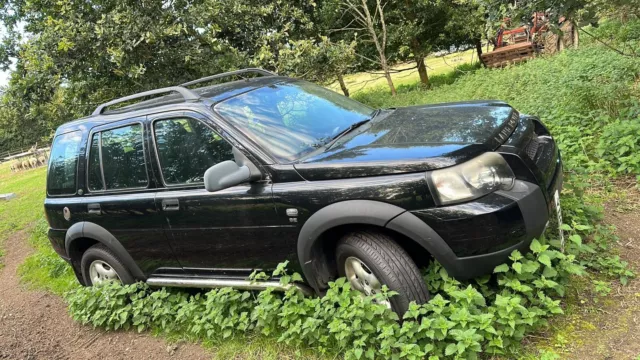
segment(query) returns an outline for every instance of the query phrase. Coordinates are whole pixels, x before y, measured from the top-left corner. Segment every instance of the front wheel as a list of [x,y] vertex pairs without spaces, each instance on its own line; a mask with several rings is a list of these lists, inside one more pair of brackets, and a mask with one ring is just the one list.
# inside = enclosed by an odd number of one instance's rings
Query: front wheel
[[373,295],[380,291],[383,284],[399,294],[393,296],[384,304],[401,316],[407,311],[410,302],[414,301],[419,304],[426,303],[429,299],[428,290],[417,266],[405,250],[401,247],[388,235],[372,231],[357,231],[345,235],[338,244],[336,251],[337,262],[339,274],[346,277],[352,288],[361,292],[366,295]]
[[81,260],[81,268],[84,281],[87,286],[92,286],[107,281],[118,282],[124,284],[131,284],[136,281],[129,271],[111,250],[101,244],[96,244],[85,251]]

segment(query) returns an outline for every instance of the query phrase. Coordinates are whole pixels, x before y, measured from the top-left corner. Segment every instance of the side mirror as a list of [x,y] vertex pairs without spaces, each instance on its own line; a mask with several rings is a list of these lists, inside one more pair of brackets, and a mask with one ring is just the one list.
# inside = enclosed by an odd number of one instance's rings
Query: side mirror
[[205,189],[210,192],[213,192],[237,185],[247,181],[251,179],[251,171],[246,165],[240,166],[234,161],[229,160],[217,164],[207,169],[204,175],[204,181]]

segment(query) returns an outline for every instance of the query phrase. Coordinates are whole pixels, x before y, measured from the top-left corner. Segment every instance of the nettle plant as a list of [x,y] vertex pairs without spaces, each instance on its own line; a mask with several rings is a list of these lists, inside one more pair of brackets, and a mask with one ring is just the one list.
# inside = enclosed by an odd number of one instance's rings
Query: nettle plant
[[[524,255],[517,251],[511,253],[510,263],[497,266],[494,276],[486,276],[467,283],[462,283],[450,277],[439,264],[433,263],[423,274],[433,296],[427,304],[420,305],[412,304],[402,319],[377,302],[395,294],[386,290],[372,297],[365,297],[352,290],[344,278],[334,281],[324,297],[305,297],[292,288],[284,294],[268,290],[256,293],[225,288],[192,295],[176,289],[151,290],[145,283],[123,286],[113,283],[100,286],[75,289],[66,295],[70,313],[78,322],[108,329],[135,329],[170,333],[215,342],[231,337],[258,333],[291,345],[310,347],[322,353],[342,354],[349,359],[395,358],[400,359],[476,358],[479,353],[502,354],[513,352],[528,332],[546,323],[545,319],[554,314],[562,313],[559,297],[563,296],[570,276],[584,274],[584,268],[575,257],[584,245],[574,228],[563,253],[558,241],[532,241],[531,252]],[[302,280],[299,274],[288,274],[284,262],[271,274],[285,284]],[[254,279],[263,279],[265,274],[255,274]]]

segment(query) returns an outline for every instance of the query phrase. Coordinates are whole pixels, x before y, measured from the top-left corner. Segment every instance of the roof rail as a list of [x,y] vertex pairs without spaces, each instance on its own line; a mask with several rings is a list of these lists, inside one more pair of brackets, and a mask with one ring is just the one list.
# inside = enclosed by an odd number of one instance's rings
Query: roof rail
[[193,92],[183,87],[177,86],[168,87],[152,90],[131,95],[113,100],[98,106],[92,115],[99,115],[103,113],[104,109],[108,107],[119,103],[126,102],[132,100],[149,96],[173,92],[179,93],[184,99],[184,101],[195,101],[199,99],[199,96]]
[[254,73],[259,74],[265,76],[277,76],[277,74],[263,69],[255,68],[248,68],[244,69],[222,73],[210,76],[205,77],[195,80],[184,83],[179,86],[184,87],[212,80],[229,76],[250,73]]

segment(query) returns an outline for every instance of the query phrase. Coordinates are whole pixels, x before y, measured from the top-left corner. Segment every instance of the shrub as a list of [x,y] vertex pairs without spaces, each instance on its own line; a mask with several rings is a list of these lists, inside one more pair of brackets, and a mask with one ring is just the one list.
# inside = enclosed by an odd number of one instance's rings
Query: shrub
[[597,148],[597,152],[601,160],[602,167],[607,169],[614,174],[640,174],[640,116],[635,119],[614,122],[606,125],[603,129],[602,135],[599,140]]
[[[344,353],[347,358],[398,358],[419,359],[428,356],[466,358],[473,357],[478,353],[503,354],[518,346],[526,333],[544,323],[546,317],[562,312],[557,296],[562,295],[569,275],[582,273],[582,267],[576,263],[575,256],[563,254],[553,245],[535,240],[531,246],[532,252],[524,255],[515,250],[511,256],[512,264],[497,266],[495,279],[485,277],[470,283],[462,283],[450,277],[439,264],[434,263],[425,271],[425,278],[433,295],[426,305],[411,304],[402,323],[397,322],[397,315],[375,301],[394,294],[385,292],[372,297],[359,296],[342,277],[332,284],[324,297],[306,298],[293,289],[282,295],[266,289],[258,294],[226,288],[190,295],[179,290],[162,289],[152,292],[146,284],[122,286],[113,283],[70,291],[66,296],[72,316],[78,321],[107,329],[134,328],[140,331],[148,328],[163,332],[189,334],[199,339],[216,341],[253,332],[277,337],[277,341],[316,348],[320,351]],[[282,278],[285,284],[300,275]],[[285,272],[281,266],[275,276]]]

